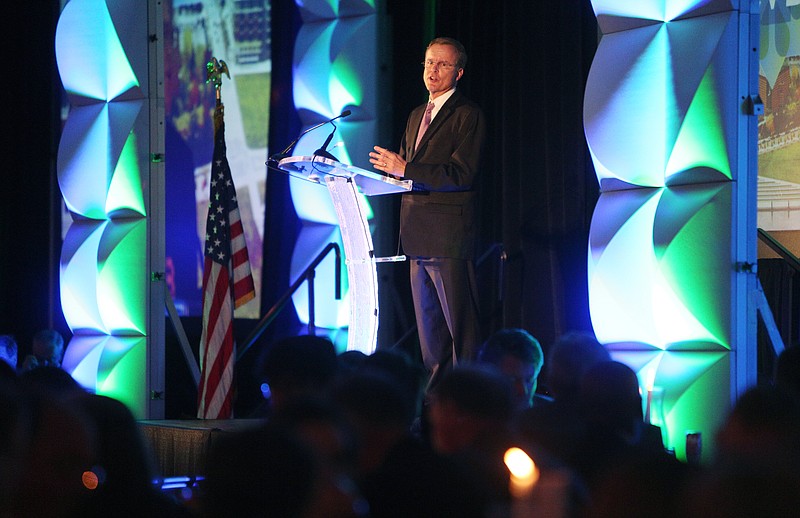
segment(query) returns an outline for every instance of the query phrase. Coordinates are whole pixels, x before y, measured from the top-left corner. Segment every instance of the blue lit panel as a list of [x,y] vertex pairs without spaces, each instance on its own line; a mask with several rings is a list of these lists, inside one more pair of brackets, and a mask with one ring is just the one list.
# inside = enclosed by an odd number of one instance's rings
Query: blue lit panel
[[[377,38],[377,19],[373,1],[332,2],[318,1],[296,2],[305,23],[300,29],[295,43],[293,81],[294,104],[306,129],[350,109],[351,115],[335,122],[337,130],[328,150],[342,162],[366,169],[372,168],[368,161],[368,153],[376,142],[377,94],[376,80],[377,58],[375,42]],[[327,189],[323,186],[292,178],[290,184],[292,199],[297,215],[304,222],[292,255],[291,280],[295,278],[329,242],[342,243],[337,216]],[[350,325],[351,314],[348,277],[343,266],[343,300],[333,300],[333,254],[324,260],[315,280],[315,325],[332,330]],[[334,127],[328,124],[303,136],[294,148],[294,156],[309,156],[320,147]],[[307,323],[309,310],[307,291],[302,287],[292,298],[300,322]],[[372,209],[363,197],[361,203],[368,219],[372,217]]]
[[734,210],[740,205],[738,185],[741,163],[743,100],[739,95],[741,34],[749,19],[749,2],[738,11],[741,2],[733,0],[676,1],[672,0],[592,0],[602,34],[588,79],[584,100],[584,129],[601,190],[590,228],[588,263],[590,317],[596,335],[616,359],[630,365],[638,373],[647,420],[661,427],[664,440],[684,460],[686,433],[701,432],[705,443],[704,458],[712,455],[714,435],[730,406],[735,357],[730,352],[748,345],[736,343],[742,324],[736,322],[737,274],[734,265],[741,239],[731,231],[741,222]]
[[[133,71],[113,23],[105,1],[94,0],[70,0],[62,11],[56,31],[56,55],[59,71],[63,85],[70,95],[101,101],[110,101],[139,86],[139,82]],[[72,102],[87,102],[72,98]]]
[[107,330],[100,313],[97,295],[97,251],[108,221],[85,221],[72,223],[63,241],[61,253],[60,276],[60,297],[65,320],[73,332],[94,332],[105,333]]
[[740,0],[593,0],[592,4],[601,29],[604,34],[631,29],[657,22],[668,22],[687,17],[694,17],[734,9]]
[[[342,271],[342,300],[334,300],[335,262],[335,254],[331,251],[317,268],[314,280],[315,298],[315,323],[316,327],[333,329],[347,326],[349,321],[349,300],[347,296],[348,280],[343,266]],[[292,256],[290,279],[293,283],[317,255],[331,242],[339,243],[340,250],[344,250],[339,226],[329,225],[308,224],[303,226],[297,238]],[[309,322],[307,282],[291,296],[299,319],[303,323]],[[321,188],[327,195],[327,188]]]

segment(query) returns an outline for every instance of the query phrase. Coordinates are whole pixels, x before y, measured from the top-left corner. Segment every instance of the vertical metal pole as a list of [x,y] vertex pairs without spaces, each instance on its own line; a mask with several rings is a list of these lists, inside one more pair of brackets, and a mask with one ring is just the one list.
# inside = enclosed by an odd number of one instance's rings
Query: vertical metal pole
[[165,388],[165,301],[164,292],[166,285],[163,273],[165,269],[165,179],[164,154],[165,146],[164,125],[165,115],[164,92],[163,5],[161,0],[148,0],[147,32],[148,36],[148,89],[150,137],[149,141],[150,157],[148,172],[148,237],[147,264],[152,280],[149,284],[147,307],[148,320],[147,329],[147,378],[146,385],[148,394],[147,419],[163,419],[165,410],[164,394]]
[[309,271],[307,278],[308,288],[308,296],[309,316],[308,329],[309,335],[316,335],[315,322],[315,308],[314,285],[315,270],[313,269]]
[[737,150],[737,171],[732,223],[732,239],[736,264],[740,267],[733,273],[732,300],[733,324],[731,394],[731,402],[735,401],[742,392],[757,382],[757,313],[758,301],[757,278],[757,154],[758,90],[759,53],[758,48],[760,26],[759,15],[759,2],[755,0],[743,0],[739,9],[738,88],[740,104]]

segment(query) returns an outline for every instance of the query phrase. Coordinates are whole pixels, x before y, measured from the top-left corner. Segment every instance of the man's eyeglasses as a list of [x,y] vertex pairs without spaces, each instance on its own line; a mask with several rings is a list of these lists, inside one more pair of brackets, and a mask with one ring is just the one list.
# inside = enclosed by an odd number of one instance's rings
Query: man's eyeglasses
[[456,65],[442,61],[438,62],[431,60],[426,60],[421,63],[425,69],[430,69],[437,68],[441,70],[449,70],[453,69]]

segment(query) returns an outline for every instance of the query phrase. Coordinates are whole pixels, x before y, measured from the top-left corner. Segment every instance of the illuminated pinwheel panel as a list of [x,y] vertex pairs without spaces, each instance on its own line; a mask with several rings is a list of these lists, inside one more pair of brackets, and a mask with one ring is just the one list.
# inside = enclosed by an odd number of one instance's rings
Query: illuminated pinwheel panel
[[123,101],[111,103],[98,103],[73,107],[66,122],[59,148],[58,165],[58,178],[63,198],[70,212],[77,218],[103,219],[107,217],[143,217],[145,212],[140,163],[147,158],[142,155],[142,143],[148,143],[149,119],[144,101]]
[[71,104],[58,149],[57,175],[64,201],[73,219],[64,240],[60,264],[62,310],[74,336],[66,348],[64,365],[88,389],[123,400],[139,418],[147,415],[147,381],[148,291],[149,287],[148,260],[150,234],[148,224],[148,186],[151,114],[147,100],[148,56],[148,4],[130,0],[71,0],[65,6],[58,21],[55,44],[58,69]]
[[724,11],[731,11],[739,4],[739,0],[638,0],[634,2],[627,0],[593,0],[592,5],[601,30],[604,34],[649,25],[655,22],[669,22],[689,17],[696,17]]
[[750,130],[755,138],[755,124],[746,119],[745,101],[753,83],[744,74],[752,57],[750,3],[731,0],[592,0],[602,34],[587,82],[584,106],[584,129],[601,190],[591,224],[588,263],[590,313],[595,333],[617,359],[633,367],[639,375],[647,417],[661,427],[666,443],[685,459],[685,433],[700,432],[708,446],[713,444],[714,433],[747,378],[748,336],[755,317],[748,293],[753,279],[740,275],[734,265],[755,261],[754,229],[748,225],[750,186]]
[[730,241],[731,185],[726,183],[658,189],[637,189],[603,193],[596,207],[590,232],[588,273],[590,314],[595,332],[600,341],[607,344],[641,344],[660,349],[728,349],[730,345]]
[[147,230],[145,220],[114,220],[96,221],[87,220],[75,222],[70,226],[62,247],[61,270],[61,295],[65,318],[73,332],[124,335],[146,335],[146,300],[145,285],[138,276],[131,276],[130,272],[145,272],[145,258],[142,251],[146,249]]
[[587,140],[601,187],[605,191],[636,186],[648,187],[729,180],[733,178],[732,162],[736,155],[736,112],[730,106],[738,106],[735,82],[730,80],[737,70],[736,53],[729,50],[737,47],[738,29],[737,16],[731,12],[656,24],[606,35],[600,41],[587,82],[584,107],[584,123]]

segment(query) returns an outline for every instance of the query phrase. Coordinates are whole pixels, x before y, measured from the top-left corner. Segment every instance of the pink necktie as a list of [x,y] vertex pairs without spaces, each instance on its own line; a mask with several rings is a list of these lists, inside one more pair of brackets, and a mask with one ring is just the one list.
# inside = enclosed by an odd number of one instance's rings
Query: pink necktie
[[425,113],[421,124],[419,129],[415,146],[415,152],[418,148],[421,140],[425,132],[429,126],[431,122],[432,116],[432,112],[435,106],[433,102],[428,102]]

